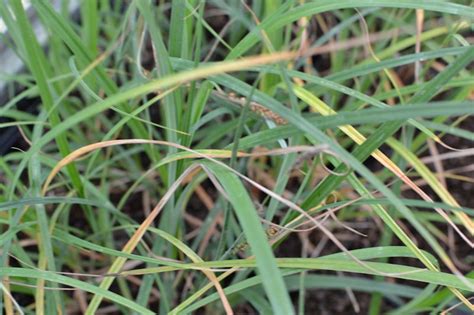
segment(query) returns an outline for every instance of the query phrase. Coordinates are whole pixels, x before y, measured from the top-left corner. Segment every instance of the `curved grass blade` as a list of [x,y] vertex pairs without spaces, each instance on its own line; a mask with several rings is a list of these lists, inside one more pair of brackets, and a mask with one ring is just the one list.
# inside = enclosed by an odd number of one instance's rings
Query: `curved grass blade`
[[228,170],[214,164],[209,163],[205,166],[210,169],[218,179],[226,192],[240,222],[243,230],[250,245],[252,251],[256,257],[256,262],[258,270],[262,278],[262,282],[275,314],[293,314],[294,310],[282,277],[281,273],[276,264],[270,245],[269,245],[255,208],[251,200],[243,186],[239,178]]
[[53,272],[21,268],[7,267],[0,267],[0,275],[2,276],[41,279],[62,284],[97,295],[124,306],[141,314],[146,314],[153,315],[155,313],[118,294],[105,290],[85,282],[79,280],[54,273]]
[[280,28],[303,17],[339,9],[350,8],[375,7],[400,8],[419,9],[454,14],[470,18],[474,17],[474,8],[444,1],[428,1],[402,0],[395,2],[388,0],[360,0],[356,2],[349,0],[341,0],[336,2],[329,0],[319,0],[298,6],[287,12],[272,15],[261,22],[258,26],[236,45],[226,58],[229,59],[234,59],[241,56],[259,41],[261,29],[263,29],[267,32]]

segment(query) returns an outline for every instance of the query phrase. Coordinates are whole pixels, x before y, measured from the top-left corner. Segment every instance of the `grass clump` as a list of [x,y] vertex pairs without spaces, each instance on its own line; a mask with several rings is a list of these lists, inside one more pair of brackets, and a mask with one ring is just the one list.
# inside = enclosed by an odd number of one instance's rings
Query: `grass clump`
[[[23,313],[56,314],[109,312],[126,314],[253,313],[299,314],[324,312],[373,314],[472,311],[473,203],[467,190],[472,189],[472,171],[468,157],[472,155],[473,89],[471,31],[474,11],[469,1],[252,1],[175,0],[126,2],[82,1],[72,15],[65,0],[59,11],[46,1],[32,1],[28,13],[19,0],[0,3],[0,15],[7,28],[1,43],[22,58],[24,74],[1,73],[7,88],[0,129],[15,137],[11,148],[0,158],[1,308],[5,314]],[[37,19],[48,35],[44,47],[34,32]]]

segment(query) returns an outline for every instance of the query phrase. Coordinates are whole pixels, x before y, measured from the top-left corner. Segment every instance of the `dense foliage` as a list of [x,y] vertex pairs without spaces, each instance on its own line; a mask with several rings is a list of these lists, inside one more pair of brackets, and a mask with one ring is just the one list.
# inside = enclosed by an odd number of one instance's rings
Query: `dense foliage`
[[[33,0],[27,13],[20,0],[1,1],[0,14],[8,31],[0,37],[3,46],[16,53],[26,67],[22,74],[0,73],[7,101],[0,107],[0,131],[17,138],[0,160],[0,309],[6,314],[138,313],[142,314],[231,313],[250,314],[335,313],[402,314],[473,309],[473,240],[472,159],[473,127],[474,52],[472,32],[474,11],[470,1],[370,0],[319,0],[217,1],[209,0],[141,1],[79,1],[77,12],[70,12],[74,1],[62,1],[58,9],[47,1]],[[44,46],[36,34],[35,18],[48,35]],[[471,187],[471,195],[457,187]]]

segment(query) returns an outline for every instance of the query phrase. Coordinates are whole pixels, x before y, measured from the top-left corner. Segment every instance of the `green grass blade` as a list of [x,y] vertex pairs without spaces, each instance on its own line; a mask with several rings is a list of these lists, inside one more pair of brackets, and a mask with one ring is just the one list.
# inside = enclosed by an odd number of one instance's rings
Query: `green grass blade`
[[246,191],[238,177],[234,174],[220,166],[209,163],[205,165],[213,172],[220,182],[226,192],[240,222],[253,253],[255,255],[259,273],[262,277],[262,282],[275,314],[293,314],[294,310],[286,288],[280,271],[276,265],[274,256],[270,247],[256,211]]

